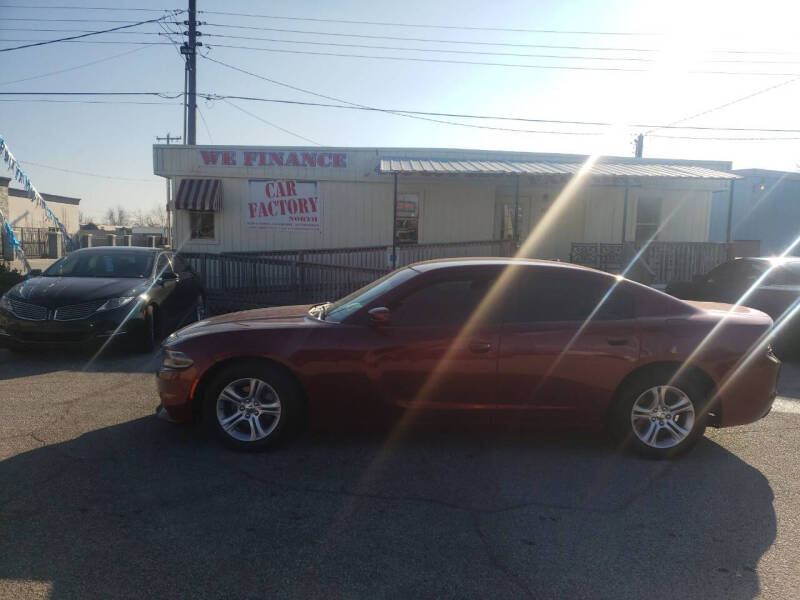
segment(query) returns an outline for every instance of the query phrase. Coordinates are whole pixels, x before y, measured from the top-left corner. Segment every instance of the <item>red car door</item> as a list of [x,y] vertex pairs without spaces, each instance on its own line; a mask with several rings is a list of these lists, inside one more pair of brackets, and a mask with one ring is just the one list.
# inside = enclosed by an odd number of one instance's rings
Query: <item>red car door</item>
[[379,395],[385,402],[404,407],[443,409],[493,409],[496,401],[499,324],[495,318],[477,314],[497,271],[482,269],[449,270],[420,277],[418,285],[404,295],[393,300],[388,307],[390,311],[390,323],[373,328],[372,340],[373,350],[368,361]]
[[634,313],[633,296],[611,277],[577,269],[542,266],[519,268],[506,302],[498,362],[499,408],[526,410],[557,418],[579,419],[587,422],[602,418],[615,388],[624,375],[631,370],[639,355],[639,335]]

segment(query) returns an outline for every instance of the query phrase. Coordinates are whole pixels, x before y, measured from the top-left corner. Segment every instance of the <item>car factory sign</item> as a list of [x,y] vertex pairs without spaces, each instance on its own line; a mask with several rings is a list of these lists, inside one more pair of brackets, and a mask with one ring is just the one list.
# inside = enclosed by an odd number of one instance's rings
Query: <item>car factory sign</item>
[[317,182],[301,181],[291,179],[279,180],[249,180],[248,185],[248,195],[244,212],[245,225],[254,228],[282,229],[300,231],[321,231],[321,203],[318,196]]

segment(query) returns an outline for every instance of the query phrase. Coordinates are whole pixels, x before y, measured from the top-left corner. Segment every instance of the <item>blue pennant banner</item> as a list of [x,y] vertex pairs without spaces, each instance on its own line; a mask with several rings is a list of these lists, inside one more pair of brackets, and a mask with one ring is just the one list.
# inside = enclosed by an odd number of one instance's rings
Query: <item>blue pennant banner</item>
[[[59,230],[63,238],[67,250],[70,251],[77,249],[76,244],[69,235],[65,227],[52,211],[44,199],[21,169],[17,160],[8,148],[2,136],[0,136],[0,153],[9,170],[12,171],[14,179],[23,185],[34,205],[43,209],[47,219],[53,223]],[[10,226],[6,223],[6,229],[11,230]],[[13,242],[16,238],[11,232]],[[21,250],[18,239],[17,244]]]

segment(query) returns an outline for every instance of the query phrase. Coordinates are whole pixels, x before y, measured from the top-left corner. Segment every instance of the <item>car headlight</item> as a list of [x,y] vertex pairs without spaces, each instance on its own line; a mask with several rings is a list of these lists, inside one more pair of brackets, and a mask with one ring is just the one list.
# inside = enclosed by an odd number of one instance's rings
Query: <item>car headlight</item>
[[7,294],[3,294],[5,295],[0,296],[0,308],[1,308],[7,311],[11,312],[10,300]]
[[103,304],[95,310],[98,312],[116,309],[124,306],[128,304],[135,299],[134,295],[129,297],[124,297],[114,298],[110,299]]
[[185,369],[189,367],[193,364],[193,360],[184,353],[177,351],[166,349],[165,348],[162,363],[163,368],[176,369]]

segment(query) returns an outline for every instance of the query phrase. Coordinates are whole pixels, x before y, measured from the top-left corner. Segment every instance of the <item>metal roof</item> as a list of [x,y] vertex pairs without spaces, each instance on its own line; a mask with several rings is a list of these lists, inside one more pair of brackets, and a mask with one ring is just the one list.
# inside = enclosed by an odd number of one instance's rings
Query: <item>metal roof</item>
[[[560,175],[570,176],[576,174],[583,166],[584,162],[535,162],[504,160],[467,160],[432,158],[397,158],[387,157],[381,158],[379,172],[386,173],[424,174],[437,175],[456,174],[495,175],[526,175],[537,176]],[[591,166],[589,173],[594,176],[619,177],[649,177],[672,178],[714,179],[736,179],[740,177],[729,172],[693,165],[665,163],[608,162],[598,161]]]

